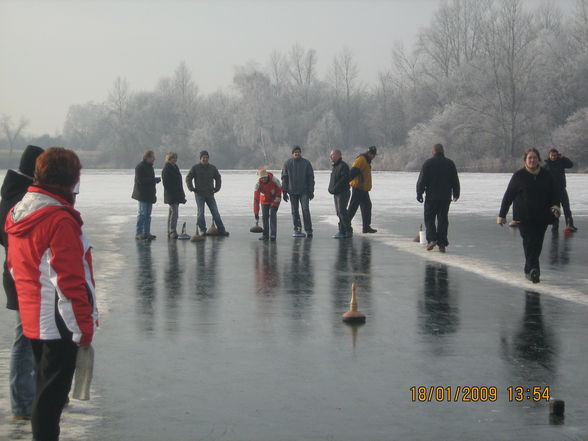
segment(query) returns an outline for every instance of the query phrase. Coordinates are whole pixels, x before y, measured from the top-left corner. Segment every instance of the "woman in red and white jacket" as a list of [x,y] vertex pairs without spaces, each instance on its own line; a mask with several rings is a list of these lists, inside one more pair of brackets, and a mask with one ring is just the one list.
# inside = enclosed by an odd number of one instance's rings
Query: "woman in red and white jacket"
[[38,440],[59,440],[59,420],[71,386],[78,348],[86,349],[91,343],[97,321],[97,312],[90,246],[81,229],[83,223],[80,215],[73,207],[75,200],[74,188],[79,184],[81,164],[75,152],[59,147],[54,147],[47,150],[37,159],[33,184],[23,198],[9,213],[5,226],[9,243],[7,263],[16,285],[24,335],[30,339],[36,363],[37,389],[32,415],[33,439]]
[[254,191],[254,201],[253,208],[256,221],[259,219],[259,209],[261,203],[262,214],[263,234],[260,240],[266,241],[268,240],[275,241],[277,233],[277,212],[281,201],[282,187],[280,180],[263,168],[260,168],[257,173],[258,179]]

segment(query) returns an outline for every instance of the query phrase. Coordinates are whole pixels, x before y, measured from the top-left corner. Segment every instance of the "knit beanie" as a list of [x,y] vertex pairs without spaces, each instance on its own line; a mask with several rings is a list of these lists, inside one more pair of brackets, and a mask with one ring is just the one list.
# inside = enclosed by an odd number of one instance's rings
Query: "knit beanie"
[[200,158],[202,158],[204,156],[210,156],[208,152],[209,151],[204,150],[200,152]]
[[301,153],[301,147],[297,145],[295,145],[292,150],[292,154],[296,151],[300,151]]
[[19,167],[19,171],[23,174],[32,178],[34,174],[36,160],[45,150],[37,146],[28,145],[23,152],[20,161]]

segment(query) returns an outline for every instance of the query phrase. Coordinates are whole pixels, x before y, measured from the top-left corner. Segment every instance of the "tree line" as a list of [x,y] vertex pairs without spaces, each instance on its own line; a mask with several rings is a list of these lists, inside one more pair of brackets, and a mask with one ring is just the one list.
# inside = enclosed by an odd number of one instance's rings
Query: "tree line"
[[[429,154],[433,143],[442,142],[461,171],[508,171],[520,165],[522,150],[532,146],[544,151],[555,146],[585,168],[588,160],[588,0],[577,0],[574,8],[565,14],[552,1],[528,10],[521,0],[442,0],[429,25],[420,31],[410,51],[397,42],[392,48],[389,67],[379,74],[376,84],[366,84],[360,80],[360,69],[351,50],[344,48],[332,59],[325,75],[319,75],[317,51],[296,45],[286,52],[273,51],[264,63],[253,62],[236,68],[230,89],[207,94],[200,93],[195,77],[184,61],[179,64],[171,76],[160,79],[152,91],[135,91],[125,78],[116,78],[105,102],[74,104],[69,109],[61,137],[32,138],[28,141],[56,142],[82,152],[86,165],[102,167],[132,167],[146,148],[159,152],[176,151],[183,166],[196,160],[199,150],[210,150],[214,164],[222,168],[280,167],[294,143],[303,147],[303,154],[319,168],[328,168],[328,151],[338,147],[349,157],[375,144],[378,148],[377,169],[415,170]],[[22,132],[26,121],[15,123],[7,116],[1,119],[4,145],[12,150],[17,141],[27,141]]]

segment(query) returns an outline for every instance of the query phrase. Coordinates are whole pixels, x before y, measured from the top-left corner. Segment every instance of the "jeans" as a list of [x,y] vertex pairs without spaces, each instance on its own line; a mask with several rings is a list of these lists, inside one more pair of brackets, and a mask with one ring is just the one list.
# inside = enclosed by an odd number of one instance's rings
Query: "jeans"
[[547,228],[547,224],[525,224],[521,223],[519,226],[519,231],[522,238],[525,257],[525,264],[524,271],[526,275],[533,269],[540,271],[539,259],[542,249],[545,233]]
[[69,339],[60,339],[58,340],[31,340],[32,347],[36,363],[37,388],[32,415],[32,425],[33,439],[40,441],[55,441],[59,439],[60,428],[59,424],[62,411],[66,403],[72,382],[76,363],[77,345]]
[[302,229],[302,226],[299,211],[299,205],[301,206],[303,215],[304,229],[307,233],[313,233],[309,204],[310,201],[308,193],[298,195],[296,194],[290,194],[291,211],[293,220],[294,230],[297,231]]
[[351,222],[347,208],[348,203],[350,198],[350,192],[351,191],[347,190],[334,196],[334,202],[337,215],[339,219],[338,228],[339,228],[339,232],[344,234],[352,232]]
[[34,359],[30,340],[23,335],[20,317],[20,313],[16,310],[16,316],[15,339],[12,348],[10,366],[10,387],[12,414],[22,416],[30,416],[32,412],[32,407],[35,391]]
[[364,232],[371,227],[371,213],[372,205],[370,197],[368,191],[361,190],[353,187],[351,199],[348,209],[350,221],[353,219],[357,211],[358,207],[361,209],[363,229]]
[[434,200],[426,199],[424,205],[424,218],[426,229],[426,234],[427,242],[437,242],[438,245],[445,247],[449,245],[447,236],[448,232],[448,212],[451,201],[449,200]]
[[153,203],[139,201],[139,210],[137,218],[136,231],[136,235],[143,234],[150,234],[151,216]]
[[177,203],[175,204],[169,204],[168,223],[168,235],[172,233],[177,233],[177,226],[179,210],[179,204]]
[[262,214],[263,232],[263,237],[267,238],[270,237],[275,238],[277,235],[277,212],[279,207],[273,206],[268,204],[266,205],[262,204],[261,207]]
[[201,233],[206,233],[206,223],[204,213],[206,203],[211,213],[214,222],[221,233],[225,231],[225,228],[220,216],[214,195],[210,196],[201,196],[196,193],[197,215],[197,223]]

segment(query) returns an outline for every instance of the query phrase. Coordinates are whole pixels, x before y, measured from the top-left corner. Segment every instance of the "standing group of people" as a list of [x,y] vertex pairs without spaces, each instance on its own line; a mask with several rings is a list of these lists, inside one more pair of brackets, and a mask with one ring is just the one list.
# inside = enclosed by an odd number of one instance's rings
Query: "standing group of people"
[[59,439],[61,413],[68,400],[78,352],[89,348],[98,321],[90,245],[83,233],[81,216],[74,208],[82,166],[75,152],[59,147],[53,147],[46,150],[29,145],[23,152],[18,170],[8,170],[2,186],[0,206],[1,242],[6,249],[3,282],[8,301],[7,307],[16,311],[15,337],[11,353],[10,376],[10,392],[13,420],[31,420],[33,439],[37,441],[55,441]]

